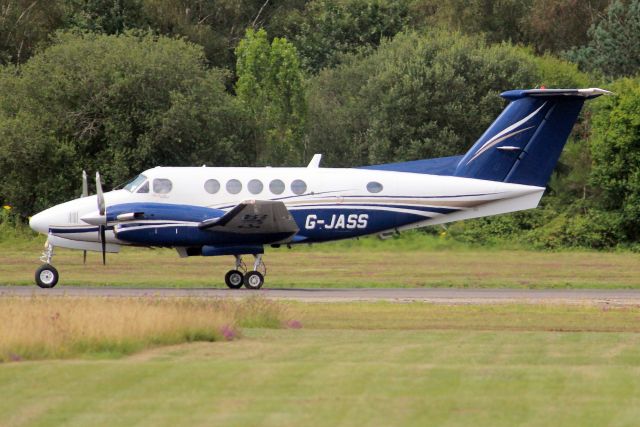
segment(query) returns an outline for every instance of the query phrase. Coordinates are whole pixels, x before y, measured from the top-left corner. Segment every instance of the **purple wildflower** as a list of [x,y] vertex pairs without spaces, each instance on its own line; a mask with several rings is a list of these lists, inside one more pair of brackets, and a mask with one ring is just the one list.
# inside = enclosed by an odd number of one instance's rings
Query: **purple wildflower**
[[231,341],[236,338],[236,331],[232,327],[228,325],[224,325],[221,329],[221,332],[223,336],[226,341]]
[[292,320],[294,319],[287,321],[287,327],[291,329],[298,329],[302,328],[302,323],[298,320]]

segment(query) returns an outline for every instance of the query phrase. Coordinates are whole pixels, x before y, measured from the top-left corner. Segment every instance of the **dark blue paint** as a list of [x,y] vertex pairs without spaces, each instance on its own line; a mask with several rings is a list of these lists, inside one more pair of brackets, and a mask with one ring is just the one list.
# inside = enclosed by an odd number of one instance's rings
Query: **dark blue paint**
[[212,246],[208,245],[202,247],[202,256],[219,256],[228,255],[257,254],[264,254],[264,248],[262,245],[240,246],[235,245],[231,246]]
[[439,158],[418,160],[405,162],[393,163],[376,165],[364,166],[359,167],[359,169],[368,169],[388,171],[417,173],[426,174],[450,176],[453,175],[459,162],[463,156],[456,156]]
[[237,244],[266,244],[282,240],[290,236],[290,233],[263,234],[262,233],[248,234],[231,233],[223,231],[216,231],[200,230],[195,222],[193,225],[177,224],[174,226],[152,227],[134,227],[136,226],[122,227],[118,226],[116,230],[116,237],[121,240],[132,243],[150,246],[159,246],[163,247],[184,246],[222,245]]
[[107,221],[115,221],[118,215],[128,213],[143,213],[142,219],[199,222],[209,219],[220,217],[224,215],[225,211],[218,209],[189,205],[172,204],[164,203],[126,203],[107,207]]
[[[428,219],[420,215],[387,211],[372,210],[364,208],[324,209],[311,209],[296,210],[290,211],[299,228],[298,236],[306,236],[305,243],[318,242],[357,237],[399,227]],[[317,226],[312,229],[305,228],[308,215],[315,215],[317,219],[329,224],[332,220],[333,215],[343,215],[346,217],[354,215],[368,214],[367,227],[362,229],[357,228],[353,229],[342,228],[338,229],[327,229]]]

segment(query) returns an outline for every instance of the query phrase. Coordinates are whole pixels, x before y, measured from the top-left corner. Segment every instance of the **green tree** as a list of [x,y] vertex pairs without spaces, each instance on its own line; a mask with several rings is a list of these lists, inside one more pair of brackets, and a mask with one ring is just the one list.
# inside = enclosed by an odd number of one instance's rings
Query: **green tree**
[[237,62],[236,68],[238,79],[236,85],[236,91],[238,98],[255,117],[262,131],[262,136],[256,145],[256,156],[259,163],[263,164],[278,165],[299,164],[307,156],[304,150],[303,135],[307,109],[304,93],[304,78],[295,47],[284,38],[274,38],[270,44],[265,29],[256,31],[248,29],[245,37],[239,44],[236,50]]
[[72,0],[68,2],[69,14],[66,26],[96,32],[108,34],[117,34],[122,32],[127,29],[144,28],[147,23],[144,15],[143,0]]
[[0,0],[0,65],[10,63],[21,63],[27,60],[38,45],[46,40],[50,32],[62,26],[65,20],[66,10],[62,1],[44,1],[40,2],[31,0]]
[[408,22],[408,10],[407,1],[367,0],[349,0],[345,1],[325,0],[313,0],[307,4],[296,29],[292,30],[295,34],[293,40],[304,62],[305,67],[314,72],[326,67],[331,67],[339,63],[342,54],[354,52],[360,48],[377,47],[384,38],[392,37],[403,29]]
[[622,222],[621,226],[628,240],[638,242],[640,238],[640,79],[622,79],[613,85],[612,89],[617,95],[600,101],[594,112],[592,124],[592,136],[589,143],[593,164],[591,175],[593,185],[601,191],[599,208],[620,215]]
[[0,201],[13,205],[25,215],[79,194],[80,170],[100,171],[108,186],[116,185],[147,168],[158,165],[245,164],[252,162],[253,148],[244,145],[255,133],[254,123],[238,102],[225,91],[223,73],[205,68],[202,48],[184,41],[142,33],[126,32],[118,36],[59,33],[52,46],[33,57],[20,68],[6,67],[0,72],[0,93],[6,94],[0,100]]
[[640,69],[640,0],[632,0],[626,1],[614,0],[607,9],[606,16],[589,29],[589,42],[586,46],[568,51],[567,57],[579,63],[583,69],[598,71],[611,78],[637,75]]
[[233,69],[235,65],[234,50],[244,35],[246,28],[263,28],[275,35],[284,35],[284,30],[288,25],[289,17],[304,7],[304,0],[282,0],[277,2],[261,0],[141,0],[144,5],[144,14],[148,22],[149,27],[163,35],[183,36],[195,43],[202,45],[208,61],[213,66]]
[[492,42],[510,41],[514,43],[526,42],[526,29],[523,22],[531,11],[531,5],[534,0],[451,0],[447,1],[435,0],[415,0],[411,5],[411,14],[413,26],[428,28],[436,26],[443,29],[458,31],[468,35],[484,34],[487,41]]
[[308,98],[310,107],[307,132],[312,150],[326,152],[328,164],[344,166],[445,156],[464,153],[498,115],[505,102],[497,95],[504,90],[545,84],[549,87],[582,85],[576,79],[584,81],[574,65],[549,57],[536,59],[530,51],[505,44],[489,46],[480,38],[439,31],[423,35],[413,32],[399,34],[391,41],[383,42],[378,50],[370,55],[358,54],[347,57],[344,63],[334,69],[323,70],[310,81]]
[[599,17],[609,4],[611,0],[534,0],[529,10],[522,19],[525,34],[523,42],[533,45],[537,52],[547,52],[560,53],[577,46],[582,46],[588,42],[588,29]]

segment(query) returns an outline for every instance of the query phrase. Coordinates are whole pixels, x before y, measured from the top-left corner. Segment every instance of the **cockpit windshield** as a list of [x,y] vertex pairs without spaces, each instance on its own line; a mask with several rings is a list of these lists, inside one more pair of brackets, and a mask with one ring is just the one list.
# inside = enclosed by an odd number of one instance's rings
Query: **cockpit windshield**
[[126,184],[123,188],[128,191],[133,193],[134,192],[147,180],[147,177],[142,174],[140,174],[132,180]]

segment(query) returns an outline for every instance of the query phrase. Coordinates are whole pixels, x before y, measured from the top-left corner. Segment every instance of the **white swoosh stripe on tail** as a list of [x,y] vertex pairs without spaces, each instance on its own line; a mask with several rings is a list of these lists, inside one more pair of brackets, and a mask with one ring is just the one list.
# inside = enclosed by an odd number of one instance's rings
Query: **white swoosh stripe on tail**
[[467,165],[489,149],[504,140],[519,133],[523,132],[532,128],[532,127],[527,128],[520,131],[509,134],[508,133],[525,123],[532,118],[545,107],[546,103],[545,101],[539,108],[523,119],[506,128],[498,133],[484,144],[467,163]]

